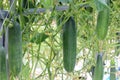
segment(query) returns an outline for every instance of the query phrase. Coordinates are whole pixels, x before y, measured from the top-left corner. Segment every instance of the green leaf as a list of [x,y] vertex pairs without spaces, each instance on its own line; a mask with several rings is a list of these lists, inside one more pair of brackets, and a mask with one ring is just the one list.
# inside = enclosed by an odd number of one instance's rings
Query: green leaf
[[69,3],[73,1],[71,0],[59,0],[59,2],[64,3]]
[[49,35],[47,35],[44,33],[36,33],[36,35],[32,37],[31,42],[34,43],[39,44],[44,41],[45,41],[48,36]]
[[29,63],[27,63],[27,64],[22,66],[22,70],[20,74],[22,76],[22,80],[29,79],[29,77],[28,77],[30,73],[30,69],[31,70],[29,66]]
[[3,2],[2,4],[3,0],[0,0],[0,10],[3,6]]
[[41,0],[42,5],[46,8],[49,9],[47,8],[53,7],[53,0]]
[[34,0],[22,0],[22,8],[26,8],[24,9],[31,8],[35,8],[36,7],[36,3],[35,5],[36,1]]

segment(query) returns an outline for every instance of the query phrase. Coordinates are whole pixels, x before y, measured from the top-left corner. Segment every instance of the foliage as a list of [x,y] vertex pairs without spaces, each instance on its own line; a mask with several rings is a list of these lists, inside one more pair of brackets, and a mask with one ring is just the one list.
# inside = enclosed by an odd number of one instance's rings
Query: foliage
[[[72,2],[69,0],[68,2],[64,2],[63,0],[34,0],[28,0],[32,2],[36,1],[32,7],[33,9],[34,7],[34,12],[36,12],[38,7],[39,8],[44,8],[48,9],[43,13],[35,14],[24,14],[24,11],[30,9],[31,7],[30,5],[26,8],[22,6],[21,2],[25,0],[18,0],[18,5],[16,2],[16,12],[13,14],[11,14],[9,20],[11,20],[13,16],[14,16],[19,23],[20,23],[22,35],[22,49],[24,57],[23,58],[23,63],[22,70],[17,78],[21,80],[73,80],[77,80],[83,73],[90,73],[91,69],[91,67],[96,65],[95,64],[96,59],[95,57],[97,52],[98,54],[101,49],[104,54],[103,56],[103,60],[110,60],[112,56],[116,56],[119,52],[117,48],[115,47],[120,46],[120,44],[117,44],[116,33],[120,31],[120,6],[119,1],[115,0],[112,0],[110,6],[110,16],[109,27],[107,35],[105,39],[106,40],[101,41],[97,39],[97,36],[95,32],[96,28],[97,14],[97,9],[94,0],[75,0]],[[75,18],[76,23],[77,27],[77,52],[76,67],[79,63],[82,67],[83,68],[75,69],[72,73],[68,73],[64,70],[63,65],[63,52],[62,47],[63,49],[62,42],[62,26],[72,14]],[[65,5],[70,6],[70,9],[69,9],[65,11],[58,11],[54,10],[55,6],[59,6],[61,5]],[[7,0],[3,0],[3,8],[11,13],[11,9],[9,5],[9,1]],[[62,22],[57,24],[57,22],[64,16],[62,15],[67,15],[63,21]],[[49,10],[52,6],[53,10],[51,11]],[[6,24],[6,18],[3,23]],[[110,52],[114,50],[116,50],[114,53]],[[58,2],[61,1],[62,3]],[[104,3],[99,3],[102,4]]]

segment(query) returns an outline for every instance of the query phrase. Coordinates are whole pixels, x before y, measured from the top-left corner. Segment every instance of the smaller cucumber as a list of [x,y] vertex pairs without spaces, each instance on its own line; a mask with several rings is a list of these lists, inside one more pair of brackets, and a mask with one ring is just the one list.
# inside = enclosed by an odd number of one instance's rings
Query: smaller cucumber
[[115,63],[114,59],[112,60],[111,61],[110,66],[111,64],[110,73],[110,80],[115,80],[116,78],[115,71],[116,73],[115,67]]
[[[109,21],[109,12],[110,12],[108,7],[104,7],[103,9],[98,12],[97,20],[96,31],[96,32],[98,39],[103,40],[104,40],[106,36],[108,31]],[[109,2],[104,2],[107,4]],[[103,6],[105,5],[100,5]]]
[[6,62],[6,53],[4,47],[0,46],[0,80],[7,80],[7,75]]
[[101,53],[97,55],[97,59],[95,68],[93,80],[103,80],[103,72],[104,68],[103,67],[102,54]]
[[109,19],[109,12],[106,8],[105,10],[99,12],[98,15],[97,20],[97,24],[96,31],[98,39],[102,40],[105,39],[106,36],[108,31]]

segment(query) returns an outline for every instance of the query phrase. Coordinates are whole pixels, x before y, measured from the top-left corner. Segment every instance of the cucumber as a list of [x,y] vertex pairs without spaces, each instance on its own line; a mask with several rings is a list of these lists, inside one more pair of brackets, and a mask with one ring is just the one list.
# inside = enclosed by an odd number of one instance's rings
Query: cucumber
[[110,72],[110,80],[115,80],[116,78],[115,72],[116,72],[115,66],[115,62],[114,59],[112,59],[110,65],[111,65]]
[[70,17],[67,21],[63,26],[63,57],[64,67],[67,72],[72,72],[74,70],[76,59],[76,26],[75,21],[73,17]]
[[94,73],[93,80],[103,80],[103,74],[104,70],[103,65],[102,56],[103,55],[99,54],[97,56],[96,66],[95,64],[95,69]]
[[17,76],[21,70],[22,62],[22,37],[19,23],[15,21],[12,21],[12,25],[10,28],[8,25],[7,34],[6,32],[7,36],[6,35],[7,39],[6,37],[8,44],[8,59],[9,69],[10,75],[15,76]]
[[116,55],[119,56],[120,48],[120,32],[116,32],[117,41],[117,45],[115,51],[116,51]]
[[7,80],[7,73],[6,60],[6,53],[4,47],[3,48],[0,44],[0,80]]
[[104,9],[100,10],[98,13],[97,19],[96,32],[98,39],[103,40],[104,40],[106,36],[108,31],[109,21],[109,12],[110,12],[108,7],[104,7]]

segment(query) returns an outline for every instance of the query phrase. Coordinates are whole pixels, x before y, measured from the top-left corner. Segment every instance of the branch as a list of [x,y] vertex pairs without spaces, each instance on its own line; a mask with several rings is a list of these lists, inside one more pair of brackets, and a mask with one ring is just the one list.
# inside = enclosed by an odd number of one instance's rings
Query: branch
[[[32,8],[24,10],[23,14],[25,15],[34,14],[38,14],[43,13],[47,11],[47,9],[43,8],[37,8],[39,9],[35,8]],[[57,11],[64,11],[69,9],[69,6],[64,5],[62,6],[56,6],[55,9]],[[0,10],[0,19],[3,19],[7,16],[7,18],[10,17],[6,15],[8,14],[8,11]],[[80,8],[88,6],[88,4],[82,4],[78,6]],[[50,8],[49,11],[53,11],[53,8]]]
[[[43,13],[47,11],[47,9],[43,8],[39,8],[37,9],[33,8],[31,9],[25,10],[24,13],[27,14],[36,14]],[[54,8],[56,9],[54,10],[59,11],[64,11],[69,9],[69,6],[58,6]],[[48,9],[51,11],[53,11],[53,8]]]

